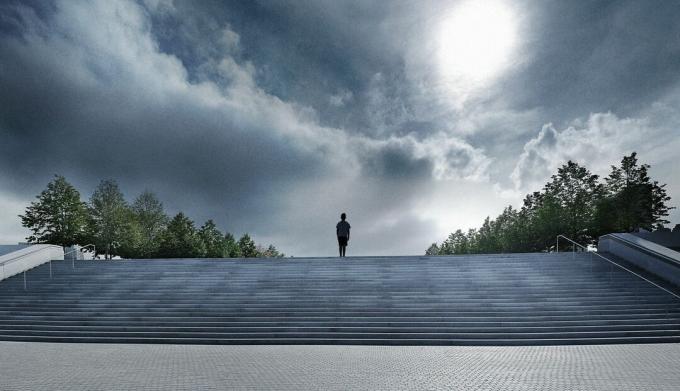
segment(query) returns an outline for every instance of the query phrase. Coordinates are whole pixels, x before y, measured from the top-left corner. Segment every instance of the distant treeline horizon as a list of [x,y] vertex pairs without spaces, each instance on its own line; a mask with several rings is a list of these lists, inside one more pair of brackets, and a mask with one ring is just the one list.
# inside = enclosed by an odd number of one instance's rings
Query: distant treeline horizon
[[96,256],[103,255],[107,259],[117,256],[124,258],[221,258],[284,257],[273,244],[265,247],[255,243],[248,233],[243,234],[237,241],[230,232],[222,233],[211,218],[199,228],[181,211],[171,218],[166,214],[162,203],[153,192],[145,190],[132,203],[128,203],[115,180],[101,180],[87,203],[81,200],[79,191],[62,176],[57,174],[54,178],[20,216],[22,224],[33,233],[25,239],[30,243],[44,243],[65,246],[95,244]]
[[531,252],[552,251],[558,234],[564,235],[584,245],[594,245],[599,236],[614,232],[631,232],[641,229],[650,230],[665,229],[664,224],[670,223],[665,218],[673,208],[666,203],[671,200],[666,191],[666,184],[660,184],[649,177],[649,164],[638,164],[637,155],[634,151],[631,155],[623,157],[619,166],[612,166],[609,174],[604,180],[576,162],[568,161],[550,179],[541,190],[526,195],[522,207],[518,210],[509,205],[494,219],[487,217],[480,228],[464,231],[459,229],[452,233],[440,244],[434,243],[426,250],[426,255]]

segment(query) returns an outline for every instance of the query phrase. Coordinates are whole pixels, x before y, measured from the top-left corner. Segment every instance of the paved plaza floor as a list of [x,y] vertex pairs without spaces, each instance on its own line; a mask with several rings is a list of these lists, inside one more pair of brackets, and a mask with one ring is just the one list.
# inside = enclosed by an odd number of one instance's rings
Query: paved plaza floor
[[0,390],[305,390],[398,390],[402,389],[437,390],[668,390],[680,390],[680,344],[505,347],[397,347],[375,346],[238,346],[83,344],[0,342]]

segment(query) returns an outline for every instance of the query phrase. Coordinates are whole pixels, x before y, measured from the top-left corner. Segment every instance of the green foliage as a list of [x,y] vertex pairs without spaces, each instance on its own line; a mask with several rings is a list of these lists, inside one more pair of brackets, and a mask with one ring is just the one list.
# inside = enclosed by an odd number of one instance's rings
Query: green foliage
[[110,259],[112,256],[119,255],[118,251],[126,237],[131,231],[130,226],[130,219],[131,215],[123,195],[115,181],[111,180],[103,180],[96,188],[91,197],[89,207],[88,232],[88,236],[95,245],[98,253],[104,254],[106,259]]
[[[545,185],[544,192],[554,201],[552,218],[560,221],[551,220],[551,228],[559,227],[561,232],[576,241],[587,243],[595,239],[594,220],[597,202],[602,198],[603,187],[599,182],[598,176],[590,173],[587,169],[570,161],[559,169],[557,175],[552,176],[552,181]],[[556,234],[550,240],[560,232],[551,231]]]
[[26,209],[25,214],[20,216],[23,225],[33,232],[27,239],[30,243],[50,243],[65,246],[94,243],[99,254],[104,254],[107,259],[118,255],[124,258],[154,258],[158,257],[179,258],[196,258],[200,257],[221,258],[248,257],[285,257],[273,244],[265,248],[256,244],[248,234],[243,235],[237,242],[231,233],[223,234],[212,220],[208,220],[198,231],[193,221],[182,213],[178,213],[170,222],[164,211],[163,205],[152,192],[146,191],[139,195],[132,204],[128,205],[116,182],[112,180],[102,180],[91,196],[89,205],[81,201],[79,192],[62,176],[57,175]]
[[225,235],[224,240],[227,254],[226,256],[230,258],[238,258],[242,257],[241,252],[239,245],[232,234],[227,232]]
[[247,233],[239,239],[238,244],[241,256],[247,258],[258,257],[258,252],[255,243]]
[[149,191],[145,191],[136,198],[131,207],[132,214],[131,218],[135,224],[139,240],[134,247],[134,258],[151,258],[155,256],[159,250],[160,238],[168,223],[168,218],[163,209],[163,205],[153,193]]
[[212,220],[209,220],[199,229],[198,234],[201,239],[202,240],[206,250],[205,256],[209,258],[221,258],[228,257],[229,255],[226,241],[223,235]]
[[671,208],[666,204],[671,199],[666,193],[665,186],[651,180],[648,175],[649,165],[638,165],[636,153],[622,159],[620,167],[612,166],[612,171],[603,183],[585,168],[571,161],[561,167],[541,191],[526,195],[521,210],[516,210],[509,206],[494,221],[487,217],[479,229],[472,229],[465,233],[459,229],[452,233],[440,245],[432,244],[425,254],[452,254],[549,251],[555,243],[556,235],[563,234],[583,244],[593,244],[600,235],[613,232],[629,232],[639,228],[650,230],[669,222],[665,219]]
[[282,258],[286,255],[278,251],[274,245],[270,244],[266,249],[261,246],[258,245],[257,248],[258,257],[267,258]]
[[666,224],[670,221],[665,219],[671,208],[665,204],[671,198],[666,194],[665,184],[661,185],[656,181],[651,181],[648,175],[649,165],[644,164],[638,165],[636,153],[630,155],[623,158],[620,167],[612,166],[612,171],[605,181],[605,196],[600,200],[596,218],[600,231],[632,231],[640,228],[651,230],[660,224]]
[[141,226],[134,212],[131,208],[126,208],[126,224],[124,225],[122,234],[123,238],[117,250],[117,254],[121,257],[130,259],[135,258],[150,258],[153,256],[143,255],[142,251],[144,240],[144,234]]
[[193,221],[180,212],[169,222],[165,231],[161,234],[158,253],[158,257],[173,258],[192,258],[203,257],[206,252],[205,246],[194,225]]
[[85,233],[84,229],[87,221],[87,207],[80,199],[80,194],[63,176],[55,175],[55,177],[37,197],[37,201],[32,202],[26,209],[25,214],[20,216],[23,226],[29,229],[33,234],[26,239],[31,243],[47,243],[65,246],[70,246],[81,242]]
[[438,255],[439,255],[440,251],[440,249],[436,242],[431,244],[431,245],[426,251],[425,255],[431,256]]

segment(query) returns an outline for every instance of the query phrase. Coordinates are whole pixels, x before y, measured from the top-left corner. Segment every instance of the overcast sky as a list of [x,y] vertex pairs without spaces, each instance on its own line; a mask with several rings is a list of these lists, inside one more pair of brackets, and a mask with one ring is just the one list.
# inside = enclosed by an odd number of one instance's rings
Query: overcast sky
[[[680,4],[676,1],[374,1],[122,1],[2,1],[0,4],[0,243],[18,242],[27,235],[17,216],[56,173],[65,175],[87,200],[100,179],[116,179],[130,201],[146,188],[156,192],[170,214],[183,210],[200,225],[209,217],[236,236],[248,231],[259,242],[273,244],[290,256],[336,255],[335,222],[346,211],[353,230],[348,255],[419,254],[453,230],[479,226],[486,215],[496,216],[508,203],[518,207],[525,193],[539,188],[559,165],[571,158],[602,175],[625,154],[637,151],[641,160],[652,165],[652,177],[666,184],[676,206],[680,197]],[[680,223],[680,211],[674,210],[671,223]]]

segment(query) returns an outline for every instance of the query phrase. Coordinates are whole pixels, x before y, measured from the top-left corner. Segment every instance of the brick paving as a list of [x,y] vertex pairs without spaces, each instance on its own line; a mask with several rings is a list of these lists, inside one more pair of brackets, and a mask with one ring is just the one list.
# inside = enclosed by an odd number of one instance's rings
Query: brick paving
[[680,390],[680,344],[552,346],[505,347],[311,346],[234,346],[34,343],[28,342],[0,342],[0,390],[303,390],[393,390],[406,389],[449,390],[454,389],[485,390]]

